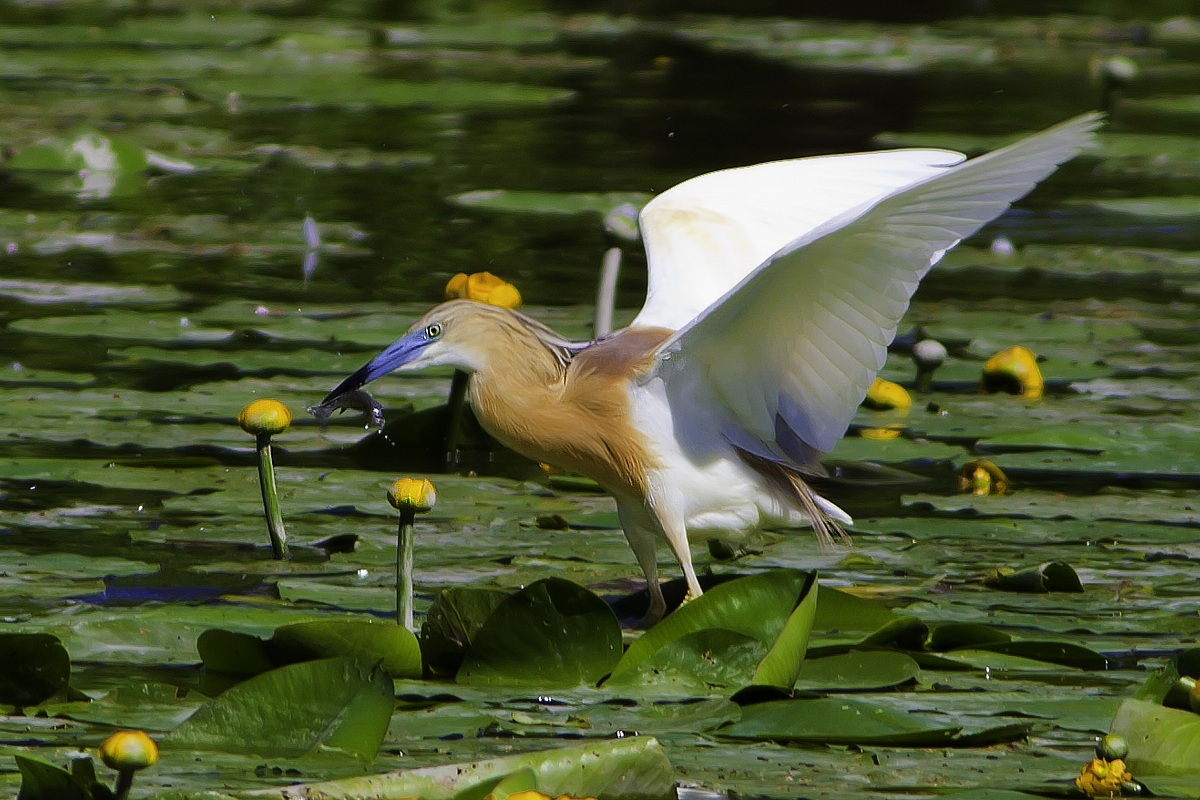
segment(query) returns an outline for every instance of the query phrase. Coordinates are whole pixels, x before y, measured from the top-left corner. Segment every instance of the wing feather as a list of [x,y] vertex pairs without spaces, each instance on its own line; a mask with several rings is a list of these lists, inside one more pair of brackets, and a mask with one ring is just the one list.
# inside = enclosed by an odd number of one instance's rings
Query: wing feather
[[938,173],[964,159],[961,154],[943,150],[911,149],[788,160],[714,172],[684,182],[655,197],[641,212],[640,223],[647,254],[649,277],[646,304],[632,324],[677,330],[695,318],[771,256],[800,235],[853,208]]
[[984,156],[946,168],[826,220],[782,248],[668,340],[647,380],[663,379],[679,425],[718,425],[711,433],[750,451],[804,468],[814,468],[817,453],[830,450],[846,430],[869,385],[886,360],[886,350],[921,278],[950,248],[982,227],[1092,141],[1102,118],[1095,114],[1081,116]]

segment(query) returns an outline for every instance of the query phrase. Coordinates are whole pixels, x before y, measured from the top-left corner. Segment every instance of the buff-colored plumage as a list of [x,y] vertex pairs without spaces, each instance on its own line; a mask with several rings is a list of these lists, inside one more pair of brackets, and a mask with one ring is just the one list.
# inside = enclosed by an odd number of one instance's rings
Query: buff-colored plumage
[[518,313],[478,303],[451,301],[433,309],[413,326],[416,331],[434,323],[444,325],[442,346],[460,351],[475,368],[467,396],[481,425],[499,441],[532,459],[591,476],[608,491],[622,498],[645,498],[645,473],[653,462],[644,439],[632,425],[625,380],[651,367],[655,350],[672,332],[659,329],[628,330],[578,352],[549,329]]
[[614,495],[627,539],[650,585],[652,619],[666,610],[658,583],[655,543],[665,539],[684,573],[691,597],[700,594],[688,544],[689,534],[741,532],[764,524],[811,525],[824,542],[840,536],[850,517],[811,490],[804,477],[820,472],[820,458],[843,434],[878,370],[920,278],[953,246],[988,222],[1090,142],[1101,119],[1087,114],[975,160],[941,150],[908,150],[786,161],[704,175],[673,188],[649,203],[640,215],[650,270],[648,300],[630,328],[596,342],[570,342],[522,313],[462,300],[443,303],[414,324],[405,335],[337,387],[326,402],[394,370],[450,364],[472,374],[468,396],[482,425],[499,440],[528,457],[591,476]]

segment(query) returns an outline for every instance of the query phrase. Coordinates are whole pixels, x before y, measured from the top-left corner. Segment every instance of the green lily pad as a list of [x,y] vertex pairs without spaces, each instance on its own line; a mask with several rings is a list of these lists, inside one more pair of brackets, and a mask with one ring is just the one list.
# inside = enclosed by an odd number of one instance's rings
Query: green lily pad
[[1015,571],[1001,571],[994,575],[985,578],[985,583],[994,588],[1008,591],[1038,593],[1058,592],[1079,593],[1084,591],[1078,575],[1072,567],[1065,562],[1056,560],[1044,563],[1033,567]]
[[1200,714],[1172,709],[1141,700],[1131,699],[1120,704],[1110,730],[1124,737],[1129,745],[1129,754],[1126,760],[1134,774],[1141,780],[1142,774],[1172,776],[1188,774],[1196,781],[1195,786],[1200,785]]
[[285,664],[334,657],[348,657],[379,665],[394,679],[419,678],[422,673],[421,652],[416,637],[402,626],[376,620],[325,620],[295,623],[277,628],[266,645],[277,663]]
[[[818,605],[816,574],[789,570],[778,570],[722,583],[678,609],[643,635],[631,645],[609,678],[610,685],[619,686],[638,682],[669,667],[700,677],[711,672],[712,646],[727,654],[737,653],[733,663],[742,664],[740,683],[790,689],[799,672]],[[748,670],[759,653],[764,654],[752,671]],[[721,682],[728,686],[733,676],[722,676]],[[659,659],[659,652],[669,647],[668,654]],[[697,636],[706,630],[714,633]]]
[[471,645],[456,676],[458,682],[467,684],[543,686],[547,688],[593,684],[610,671],[620,657],[622,649],[620,627],[613,612],[603,600],[583,587],[561,578],[548,578],[536,582],[501,602],[471,640]]
[[[627,737],[622,739],[594,742],[467,763],[453,763],[430,767],[305,785],[301,788],[313,797],[420,797],[424,800],[450,800],[470,792],[476,787],[493,787],[506,776],[532,771],[538,791],[549,796],[608,797],[624,800],[668,800],[675,797],[675,774],[660,744],[651,737]],[[277,796],[277,791],[249,793],[250,797]]]
[[127,137],[110,135],[93,130],[80,130],[65,139],[46,139],[35,146],[19,153],[6,163],[6,168],[20,172],[26,176],[55,190],[66,191],[88,200],[104,199],[114,195],[133,193],[145,184],[139,174],[147,168],[147,155],[140,145]]
[[910,657],[902,653],[887,651],[853,651],[848,653],[818,658],[805,659],[795,686],[796,690],[839,692],[870,691],[897,687],[917,680],[920,675],[920,666]]
[[929,724],[912,715],[899,713],[858,700],[840,697],[775,701],[744,708],[741,720],[720,730],[721,735],[735,738],[815,744],[932,747],[949,745],[962,727]]
[[421,653],[427,665],[436,673],[452,675],[457,672],[473,640],[486,621],[511,593],[502,590],[468,586],[445,589],[437,594],[421,628],[420,635]]
[[0,704],[22,707],[38,704],[67,689],[70,681],[71,663],[69,655],[57,637],[42,633],[0,633]]
[[87,787],[66,770],[43,759],[17,754],[15,760],[21,776],[21,786],[16,800],[92,800],[92,796]]
[[423,673],[420,650],[414,635],[400,626],[370,619],[343,619],[298,622],[276,628],[268,640],[244,633],[217,629],[205,630],[197,639],[197,649],[208,672],[235,678],[246,678],[284,665],[336,657],[357,658],[369,664],[380,664],[394,679],[417,678]]
[[232,688],[202,707],[164,740],[173,746],[252,753],[268,757],[299,757],[322,745],[368,759],[374,757],[385,735],[394,705],[391,680],[386,671],[354,659],[333,658],[290,665],[266,672]]

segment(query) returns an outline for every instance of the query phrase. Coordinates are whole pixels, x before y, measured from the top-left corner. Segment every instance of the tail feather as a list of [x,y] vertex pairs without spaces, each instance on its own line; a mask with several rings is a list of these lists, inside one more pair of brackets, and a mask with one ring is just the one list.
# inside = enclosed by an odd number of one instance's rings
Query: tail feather
[[822,546],[831,547],[837,544],[848,546],[852,543],[851,538],[842,526],[842,520],[850,520],[843,513],[839,516],[833,512],[841,510],[819,496],[798,473],[775,461],[761,457],[738,448],[738,454],[746,463],[766,478],[771,486],[783,497],[789,500],[809,517],[816,538]]

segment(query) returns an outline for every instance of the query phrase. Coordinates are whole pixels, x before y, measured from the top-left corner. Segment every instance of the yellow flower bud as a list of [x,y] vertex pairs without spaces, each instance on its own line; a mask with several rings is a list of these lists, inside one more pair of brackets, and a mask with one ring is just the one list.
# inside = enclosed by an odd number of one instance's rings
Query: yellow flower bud
[[468,277],[466,273],[456,273],[448,282],[445,289],[445,299],[449,300],[454,299],[466,299]]
[[1090,797],[1113,797],[1122,793],[1123,785],[1126,781],[1132,780],[1132,775],[1127,770],[1123,760],[1118,759],[1111,761],[1098,758],[1092,760],[1081,769],[1080,774],[1075,781],[1076,787]]
[[462,272],[453,276],[447,284],[445,292],[446,299],[464,299],[516,310],[521,304],[521,297],[515,286],[506,282],[487,271],[468,275]]
[[135,771],[154,765],[158,759],[158,749],[154,741],[141,730],[134,731],[120,731],[110,736],[100,745],[99,752],[101,759],[109,768],[120,771]]
[[1113,760],[1123,759],[1128,755],[1129,749],[1128,742],[1120,734],[1112,733],[1107,733],[1097,744],[1097,756],[1102,759]]
[[436,505],[436,490],[432,483],[426,478],[406,478],[395,481],[388,490],[388,501],[395,509],[423,513],[430,510]]
[[291,415],[286,406],[274,399],[261,399],[252,402],[243,408],[238,417],[239,426],[248,433],[255,435],[264,434],[278,434],[286,431],[291,422]]
[[870,387],[862,404],[873,410],[908,409],[912,403],[910,395],[903,387],[898,384],[876,377]]
[[488,304],[504,308],[512,309],[516,309],[520,307],[522,300],[520,295],[516,287],[508,283],[503,283],[490,291],[486,300]]
[[1009,348],[991,357],[984,363],[980,385],[983,391],[993,393],[1001,391],[1022,396],[1027,399],[1038,399],[1043,395],[1044,382],[1034,354],[1026,348],[1018,345]]
[[885,427],[861,429],[858,434],[863,438],[875,440],[888,440],[895,439],[900,437],[904,429],[904,425],[893,425]]
[[959,473],[958,484],[959,491],[970,492],[977,496],[982,496],[1007,493],[1010,485],[1008,478],[1002,470],[991,461],[984,459],[969,462],[963,466]]
[[[517,792],[507,795],[507,800],[597,800],[594,798],[580,798],[564,794],[554,798],[536,790],[531,789]],[[485,800],[496,800],[496,794],[489,794]]]

